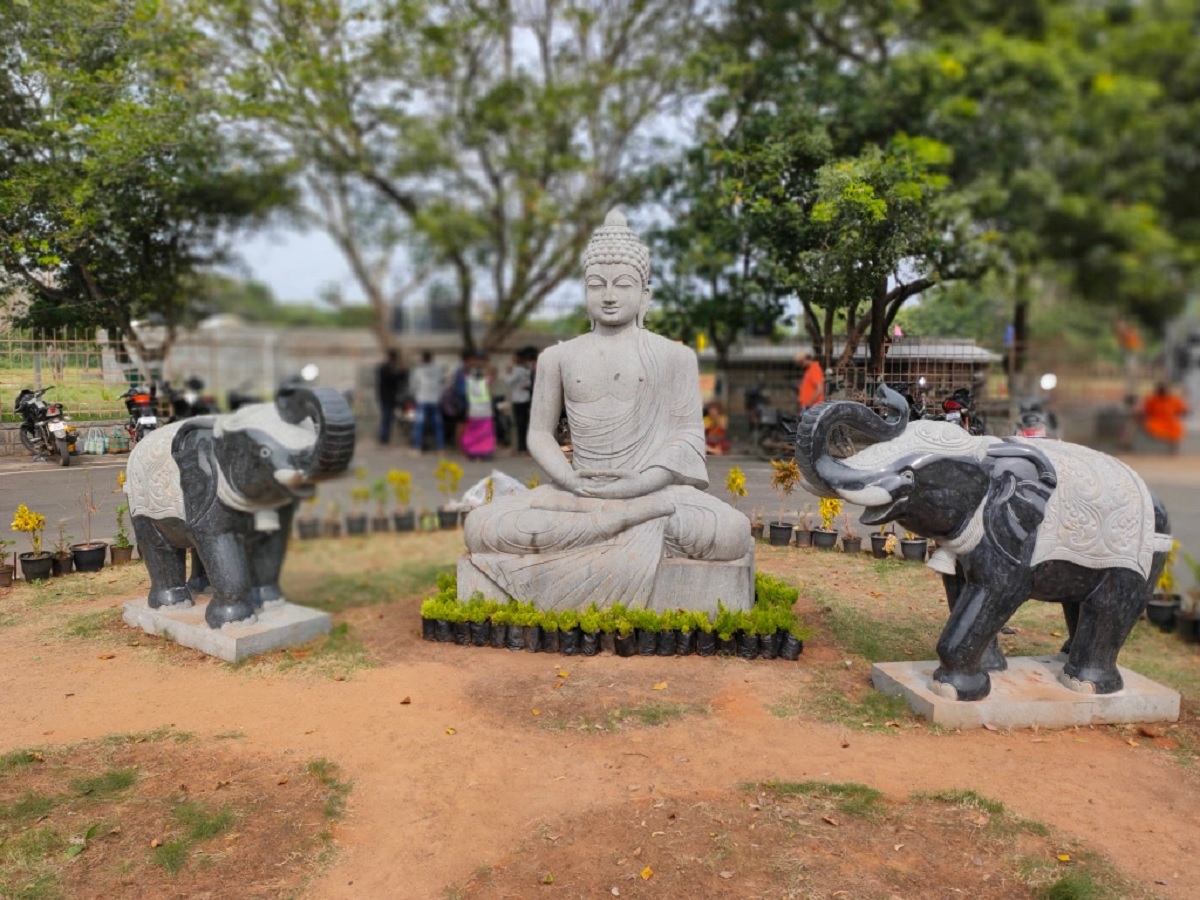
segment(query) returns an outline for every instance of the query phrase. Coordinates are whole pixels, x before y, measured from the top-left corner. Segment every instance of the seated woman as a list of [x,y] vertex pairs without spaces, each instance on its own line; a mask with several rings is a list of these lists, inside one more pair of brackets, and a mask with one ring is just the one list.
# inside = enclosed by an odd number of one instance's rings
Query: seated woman
[[[753,551],[747,518],[722,501],[703,492],[708,485],[697,360],[692,350],[644,330],[643,320],[650,301],[649,251],[614,210],[590,240],[584,256],[587,313],[593,324],[592,332],[545,350],[540,358],[532,403],[528,443],[529,452],[553,482],[525,494],[502,498],[473,511],[465,523],[465,538],[471,562],[512,597],[536,602],[542,608],[584,608],[592,602],[602,607],[618,601],[632,607],[646,605],[663,555],[703,560],[741,560]],[[554,435],[564,408],[570,425],[573,456],[568,463]]]
[[731,448],[731,442],[727,435],[727,421],[722,412],[720,403],[714,401],[709,403],[705,410],[703,421],[707,452],[712,455],[725,455],[729,453]]

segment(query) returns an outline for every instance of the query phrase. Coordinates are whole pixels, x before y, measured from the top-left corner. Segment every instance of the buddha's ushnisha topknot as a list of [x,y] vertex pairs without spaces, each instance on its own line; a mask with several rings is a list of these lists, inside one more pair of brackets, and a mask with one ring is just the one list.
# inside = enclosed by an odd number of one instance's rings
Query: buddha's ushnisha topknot
[[628,226],[625,216],[616,208],[607,213],[604,224],[595,230],[583,253],[582,260],[584,269],[593,264],[607,264],[622,263],[630,265],[640,273],[644,284],[648,286],[650,282],[650,250]]

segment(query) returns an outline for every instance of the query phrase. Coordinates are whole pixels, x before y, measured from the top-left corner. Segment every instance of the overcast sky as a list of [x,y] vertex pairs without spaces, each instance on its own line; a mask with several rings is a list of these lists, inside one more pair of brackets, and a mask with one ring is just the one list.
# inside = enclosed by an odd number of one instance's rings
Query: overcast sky
[[279,302],[316,302],[323,285],[336,284],[345,299],[352,302],[366,302],[337,247],[320,231],[304,232],[275,228],[242,241],[236,246],[243,266],[233,269],[235,275],[252,278],[268,284]]

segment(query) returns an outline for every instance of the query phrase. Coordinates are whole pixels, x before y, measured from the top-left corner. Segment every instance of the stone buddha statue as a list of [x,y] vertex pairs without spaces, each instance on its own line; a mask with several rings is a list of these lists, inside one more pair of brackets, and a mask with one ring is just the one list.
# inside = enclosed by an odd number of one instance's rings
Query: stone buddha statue
[[[717,598],[730,608],[747,608],[753,602],[753,545],[746,517],[721,500],[703,492],[708,485],[697,358],[689,348],[646,331],[643,321],[651,299],[649,250],[614,209],[592,237],[583,255],[586,305],[591,332],[549,348],[539,358],[527,441],[529,452],[552,482],[528,492],[498,499],[471,512],[464,527],[469,556],[460,563],[459,592],[464,598],[476,589],[493,598],[529,600],[544,609],[602,607],[618,602],[630,607],[715,609]],[[564,408],[570,427],[572,453],[569,461],[554,436]],[[693,581],[725,596],[681,596]],[[679,567],[664,573],[671,561],[713,563]]]

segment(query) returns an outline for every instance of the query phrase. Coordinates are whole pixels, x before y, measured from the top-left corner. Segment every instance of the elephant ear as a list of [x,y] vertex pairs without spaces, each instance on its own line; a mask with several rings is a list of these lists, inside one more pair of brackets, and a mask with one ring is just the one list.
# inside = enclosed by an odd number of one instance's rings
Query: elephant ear
[[1013,563],[1027,565],[1032,556],[1037,531],[1043,520],[1048,502],[1057,484],[1056,474],[1050,460],[1035,448],[1022,444],[999,442],[988,449],[986,459],[991,468],[991,486],[984,504],[984,526],[996,549]]
[[218,464],[215,453],[212,425],[215,417],[198,417],[184,421],[172,441],[172,454],[180,471],[180,483],[188,522],[193,523],[201,520],[211,507],[216,498]]

